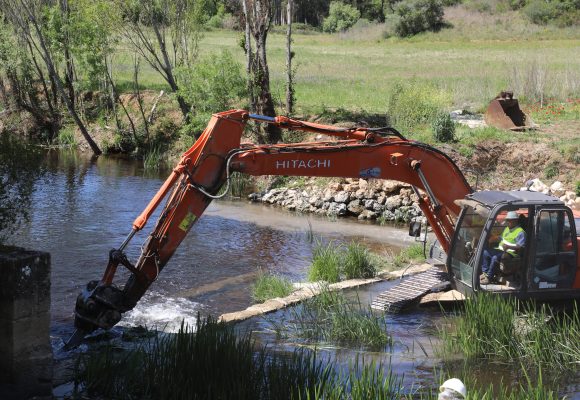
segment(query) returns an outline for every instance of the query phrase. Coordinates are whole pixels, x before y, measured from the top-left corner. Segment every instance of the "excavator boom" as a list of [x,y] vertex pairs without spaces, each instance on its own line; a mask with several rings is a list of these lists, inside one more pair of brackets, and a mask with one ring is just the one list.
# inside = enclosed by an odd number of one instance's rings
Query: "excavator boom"
[[[254,175],[278,175],[391,179],[409,183],[419,196],[419,205],[444,249],[448,251],[454,232],[454,223],[461,210],[455,202],[473,191],[464,176],[450,158],[435,148],[419,142],[408,140],[393,128],[343,128],[311,123],[283,117],[269,117],[250,114],[243,110],[231,110],[214,115],[199,139],[186,153],[145,209],[134,221],[131,233],[120,247],[110,252],[108,265],[101,280],[90,282],[78,298],[75,313],[75,324],[79,332],[77,338],[99,327],[107,329],[115,325],[121,318],[121,314],[133,308],[148,288],[156,279],[189,231],[213,199],[221,197],[218,193],[224,184],[228,185],[231,173],[238,172]],[[248,119],[273,124],[282,128],[323,134],[339,138],[333,141],[273,145],[241,144],[241,139]],[[123,252],[135,233],[144,228],[153,213],[166,198],[166,203],[138,261],[133,265]],[[132,274],[121,290],[112,283],[119,264],[129,269]]]

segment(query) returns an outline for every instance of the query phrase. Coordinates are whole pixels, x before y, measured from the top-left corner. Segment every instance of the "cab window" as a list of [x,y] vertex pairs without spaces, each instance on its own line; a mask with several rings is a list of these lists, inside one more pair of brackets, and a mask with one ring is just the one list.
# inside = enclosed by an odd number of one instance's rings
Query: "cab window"
[[576,270],[575,262],[576,260],[575,242],[571,227],[574,222],[565,210],[541,210],[537,217],[536,253],[534,263],[533,276],[530,284],[532,289],[543,290],[561,288],[571,288],[574,281]]

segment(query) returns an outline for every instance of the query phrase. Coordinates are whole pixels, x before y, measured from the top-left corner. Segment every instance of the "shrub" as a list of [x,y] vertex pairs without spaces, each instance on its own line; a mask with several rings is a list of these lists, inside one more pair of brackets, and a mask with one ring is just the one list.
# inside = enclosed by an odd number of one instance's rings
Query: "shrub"
[[580,181],[576,181],[575,188],[575,192],[577,196],[580,196]]
[[331,32],[329,33],[344,31],[354,25],[360,17],[360,11],[353,6],[336,1],[330,3],[329,13],[328,17],[323,21],[323,32]]
[[544,170],[544,174],[547,179],[551,179],[555,177],[559,174],[560,170],[560,166],[558,161],[554,160],[555,161],[552,161],[546,166]]
[[252,287],[252,298],[257,302],[263,302],[270,299],[278,297],[287,297],[293,290],[293,285],[288,279],[274,274],[261,272],[259,275],[257,280]]
[[557,11],[552,2],[547,2],[543,0],[531,0],[523,9],[524,14],[530,19],[530,21],[536,24],[543,25],[547,24],[551,20],[555,18]]
[[398,3],[395,8],[395,12],[398,17],[398,20],[395,26],[395,32],[398,36],[403,37],[412,36],[425,31],[438,31],[445,25],[443,18],[444,12],[442,3],[438,0],[405,0]]
[[391,89],[388,99],[388,113],[394,125],[401,130],[408,130],[413,129],[420,125],[426,124],[433,120],[440,111],[451,104],[451,98],[448,92],[443,91],[432,84],[411,80],[412,81],[400,82],[395,83]]
[[432,129],[433,135],[436,140],[440,142],[451,142],[455,141],[455,124],[448,112],[440,112],[433,121],[432,125]]
[[368,249],[362,245],[353,241],[347,246],[344,258],[343,271],[346,279],[367,278],[373,278],[376,274],[376,268],[372,263]]
[[190,114],[190,128],[197,134],[205,127],[210,115],[215,112],[229,109],[246,96],[246,82],[241,73],[242,66],[233,57],[228,51],[224,51],[219,54],[212,54],[201,60],[194,66],[179,67],[176,72],[179,82],[179,93],[186,101],[192,105],[192,110]]

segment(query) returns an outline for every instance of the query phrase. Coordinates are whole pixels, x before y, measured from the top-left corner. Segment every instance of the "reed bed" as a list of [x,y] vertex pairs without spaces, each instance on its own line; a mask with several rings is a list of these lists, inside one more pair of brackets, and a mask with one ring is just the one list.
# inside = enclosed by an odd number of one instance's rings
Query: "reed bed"
[[353,241],[346,245],[335,244],[333,241],[324,244],[319,240],[314,244],[312,262],[308,272],[308,280],[313,281],[323,281],[331,283],[337,282],[343,279],[371,278],[375,276],[377,272],[376,263],[368,249],[359,243]]
[[158,337],[138,348],[121,352],[111,347],[88,353],[80,358],[76,370],[76,396],[84,396],[117,399],[262,399],[361,399],[365,398],[388,399],[398,399],[403,397],[401,379],[391,372],[390,366],[367,364],[357,359],[348,372],[339,372],[333,361],[321,361],[315,351],[300,350],[290,354],[277,354],[265,348],[256,350],[250,334],[236,334],[233,327],[210,319],[199,321],[195,330],[183,326],[177,334]]
[[570,311],[555,313],[545,305],[537,307],[529,303],[522,303],[515,299],[505,299],[497,295],[482,293],[466,303],[463,314],[447,324],[448,328],[441,330],[445,353],[459,353],[470,359],[493,359],[519,363],[524,366],[543,366],[547,370],[564,372],[577,370],[580,365],[580,320],[576,303]]
[[285,297],[292,293],[293,289],[292,282],[287,278],[277,275],[265,272],[261,272],[258,277],[252,288],[252,297],[255,302],[263,302],[270,299],[278,297]]
[[363,306],[358,298],[353,301],[347,299],[341,292],[331,291],[324,287],[319,295],[304,302],[301,307],[291,308],[289,319],[276,322],[270,321],[273,329],[278,336],[289,337],[296,337],[312,341],[322,341],[355,347],[366,347],[374,350],[388,348],[393,344],[392,337],[388,334],[385,314],[377,315],[373,314],[370,308]]

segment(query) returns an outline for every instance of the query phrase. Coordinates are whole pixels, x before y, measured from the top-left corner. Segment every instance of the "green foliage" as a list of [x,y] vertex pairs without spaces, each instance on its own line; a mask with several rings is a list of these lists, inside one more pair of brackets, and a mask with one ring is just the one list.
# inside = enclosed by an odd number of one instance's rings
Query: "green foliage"
[[576,0],[553,0],[549,1],[539,0],[527,0],[523,12],[531,22],[541,25],[545,25],[552,22],[560,26],[569,26],[580,25],[580,1]]
[[325,245],[319,241],[317,241],[314,246],[312,263],[308,271],[308,281],[318,281],[320,280],[332,283],[340,281],[340,266],[341,252],[339,247],[332,242],[330,242]]
[[392,259],[393,264],[398,268],[402,268],[408,266],[409,263],[416,262],[425,261],[425,256],[423,250],[423,244],[415,243],[410,246],[404,249]]
[[292,293],[293,289],[292,282],[286,278],[278,275],[264,272],[260,272],[256,281],[252,287],[252,297],[255,302],[263,302],[270,299],[278,297],[285,297]]
[[148,149],[145,154],[143,160],[144,169],[147,171],[151,171],[158,170],[161,164],[162,160],[162,153],[159,147],[155,146]]
[[331,33],[344,31],[354,25],[360,17],[360,11],[351,5],[336,1],[330,2],[329,14],[327,18],[325,18],[322,27],[324,32],[329,32]]
[[5,244],[12,233],[17,230],[21,223],[28,220],[30,207],[35,183],[44,173],[44,169],[41,164],[42,155],[37,148],[31,146],[19,139],[6,134],[0,134],[0,245]]
[[362,306],[359,299],[349,301],[340,291],[331,291],[325,285],[318,295],[305,301],[301,307],[291,309],[289,319],[278,322],[271,322],[273,329],[279,336],[290,337],[298,337],[313,340],[320,340],[357,346],[366,346],[377,349],[392,345],[392,338],[388,335],[387,330],[385,315],[374,315],[368,306]]
[[241,64],[237,62],[229,52],[224,50],[219,54],[212,54],[202,59],[194,66],[187,66],[177,69],[176,74],[180,82],[179,94],[193,107],[190,116],[191,121],[189,126],[197,135],[204,129],[212,113],[229,109],[246,97],[246,82],[241,73]]
[[544,174],[547,179],[551,179],[555,177],[559,174],[560,170],[560,165],[559,161],[555,160],[552,160],[544,169]]
[[[452,353],[459,352],[468,358],[485,358],[489,359],[520,362],[522,366],[547,366],[553,370],[567,371],[580,357],[580,343],[577,339],[580,334],[580,320],[577,307],[566,313],[555,314],[545,305],[538,309],[531,304],[523,304],[512,298],[504,298],[492,293],[481,293],[465,303],[464,313],[453,320],[446,330],[441,331],[444,342],[444,349]],[[452,331],[451,326],[456,327]]]
[[434,137],[437,141],[446,143],[455,141],[455,124],[448,112],[442,112],[437,115],[433,121],[432,126],[432,132]]
[[58,144],[66,146],[72,146],[76,145],[76,143],[74,133],[74,128],[68,127],[60,130],[57,137]]
[[347,245],[343,259],[342,272],[346,279],[367,278],[373,278],[376,274],[376,268],[371,259],[369,250],[359,243],[352,241]]
[[577,196],[580,196],[580,181],[576,181],[575,186],[575,192]]
[[395,26],[395,33],[400,37],[409,37],[425,31],[437,31],[445,26],[443,17],[444,15],[443,4],[438,0],[404,0],[396,4],[395,9],[395,13],[398,17]]
[[396,82],[392,87],[388,97],[388,113],[394,125],[405,134],[405,130],[411,130],[428,123],[436,117],[439,112],[449,106],[451,102],[451,98],[450,94],[430,83],[414,80]]

